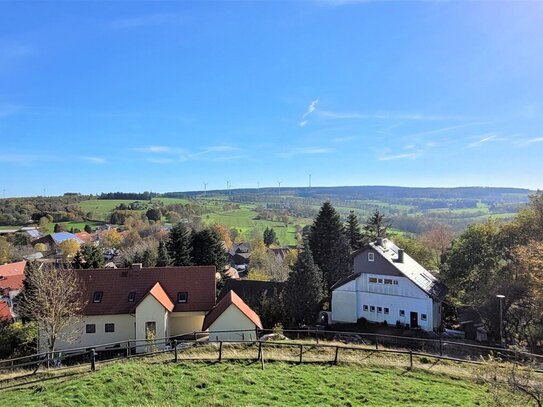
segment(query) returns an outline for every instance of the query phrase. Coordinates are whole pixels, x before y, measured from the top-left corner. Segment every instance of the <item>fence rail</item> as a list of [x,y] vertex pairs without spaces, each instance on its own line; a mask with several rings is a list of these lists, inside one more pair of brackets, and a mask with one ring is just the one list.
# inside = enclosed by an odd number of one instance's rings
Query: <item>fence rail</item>
[[[507,361],[535,363],[538,371],[543,372],[543,355],[496,347],[471,344],[441,339],[428,339],[371,333],[316,330],[285,330],[281,333],[288,339],[283,341],[274,340],[274,336],[263,336],[274,332],[270,329],[256,331],[256,341],[234,340],[209,342],[206,337],[209,333],[195,331],[176,336],[152,339],[134,339],[97,345],[90,347],[73,348],[52,353],[46,352],[0,361],[0,372],[21,371],[22,375],[35,374],[41,368],[56,368],[90,364],[90,370],[95,371],[97,364],[107,361],[170,353],[176,363],[192,350],[206,346],[212,349],[217,348],[217,361],[222,362],[226,357],[224,353],[243,345],[245,353],[250,346],[258,346],[257,354],[246,358],[257,359],[264,368],[264,354],[268,354],[266,360],[286,360],[303,364],[306,353],[315,349],[329,351],[329,355],[316,361],[339,364],[345,352],[368,353],[379,353],[409,356],[409,368],[413,368],[413,356],[425,357],[464,363],[480,363],[480,359],[492,355]],[[275,353],[267,353],[271,349],[287,349],[291,354],[294,350],[297,354],[289,359]],[[255,332],[255,330],[237,330],[233,331],[215,331],[214,333],[230,333]],[[211,360],[197,355],[192,360]],[[12,375],[8,378],[0,381],[9,380],[21,377]],[[308,338],[316,343],[307,343]]]

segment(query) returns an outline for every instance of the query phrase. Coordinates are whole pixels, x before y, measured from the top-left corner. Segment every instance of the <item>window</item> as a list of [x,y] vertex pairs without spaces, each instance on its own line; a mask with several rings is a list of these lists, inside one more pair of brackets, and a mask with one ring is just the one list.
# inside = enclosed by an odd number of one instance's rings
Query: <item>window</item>
[[96,291],[98,292],[94,292],[93,299],[93,303],[100,303],[102,302],[103,292],[101,291]]
[[363,311],[368,311],[368,305],[363,305]]
[[427,315],[425,314],[421,314],[421,320],[426,321],[427,319]]
[[370,306],[370,310],[371,312],[375,312],[375,306]]
[[96,331],[96,325],[94,324],[86,324],[86,333],[90,334],[91,333],[95,333]]
[[374,260],[374,254],[373,252],[369,252],[368,255],[368,261],[373,262]]
[[399,310],[399,314],[401,317],[405,316],[405,310]]
[[369,283],[377,283],[377,278],[371,277],[369,279]]
[[390,279],[384,279],[384,284],[387,285],[392,285],[392,280]]
[[128,302],[134,302],[135,300],[135,298],[136,292],[130,292],[128,296]]
[[396,285],[398,285],[398,280],[393,280],[393,284]]
[[115,324],[113,323],[106,323],[105,326],[105,332],[108,333],[115,332]]
[[377,307],[377,311],[378,313],[382,313],[382,307]]
[[383,283],[383,279],[378,279],[378,283],[381,284]]
[[188,300],[188,292],[178,292],[177,297],[177,302],[180,303],[186,303]]
[[389,308],[385,307],[384,310],[384,314],[389,314]]

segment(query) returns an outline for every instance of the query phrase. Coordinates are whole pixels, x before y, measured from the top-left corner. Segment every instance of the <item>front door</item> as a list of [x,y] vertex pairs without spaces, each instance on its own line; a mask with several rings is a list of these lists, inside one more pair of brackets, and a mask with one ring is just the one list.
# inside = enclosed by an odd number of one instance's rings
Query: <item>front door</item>
[[410,315],[410,327],[413,328],[417,328],[418,326],[418,313],[416,312],[411,312]]

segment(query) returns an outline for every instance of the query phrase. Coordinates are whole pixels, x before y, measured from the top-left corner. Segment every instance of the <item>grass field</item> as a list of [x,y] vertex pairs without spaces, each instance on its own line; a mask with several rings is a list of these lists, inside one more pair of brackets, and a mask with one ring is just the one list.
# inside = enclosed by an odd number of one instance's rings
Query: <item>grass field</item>
[[291,406],[317,405],[322,406],[486,406],[491,405],[487,398],[486,388],[476,384],[471,380],[448,375],[415,370],[410,372],[400,368],[318,364],[291,364],[280,362],[268,363],[262,371],[259,364],[247,362],[226,362],[221,364],[198,362],[182,362],[178,364],[143,359],[136,361],[121,362],[103,366],[95,373],[83,373],[75,376],[45,381],[20,389],[3,391],[2,400],[5,405],[30,406],[75,406],[84,405],[133,406],[137,405],[156,406],[258,406],[262,405]]

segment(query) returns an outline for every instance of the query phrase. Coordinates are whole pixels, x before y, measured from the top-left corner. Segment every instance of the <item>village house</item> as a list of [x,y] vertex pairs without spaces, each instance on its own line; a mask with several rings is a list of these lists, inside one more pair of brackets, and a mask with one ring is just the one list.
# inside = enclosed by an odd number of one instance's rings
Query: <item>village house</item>
[[23,286],[24,278],[24,272],[27,262],[25,261],[18,262],[0,265],[0,294],[10,305],[13,298],[19,293]]
[[202,329],[205,331],[209,329],[209,341],[229,341],[233,342],[240,341],[256,341],[257,337],[257,329],[263,329],[260,317],[232,290],[225,295],[209,313],[205,318]]
[[71,239],[75,241],[79,244],[83,244],[85,242],[74,234],[67,232],[59,232],[46,235],[40,238],[36,239],[31,242],[32,246],[39,244],[44,244],[47,248],[47,252],[57,253],[60,252],[59,245],[63,242]]
[[419,328],[426,331],[431,331],[438,328],[441,323],[441,307],[447,288],[441,283],[429,272],[390,240],[386,239],[379,239],[354,253],[354,272],[349,276],[337,282],[332,288],[332,300],[331,323],[356,323],[361,317],[369,321]]
[[[82,283],[82,296],[87,302],[83,314],[83,319],[77,328],[79,338],[75,343],[59,342],[56,349],[61,350],[78,347],[94,347],[98,345],[123,341],[166,338],[178,336],[196,331],[201,331],[205,315],[214,307],[216,290],[215,283],[215,266],[165,267],[142,268],[141,264],[134,264],[131,268],[117,269],[97,269],[75,270]],[[146,347],[139,347],[136,352],[144,352]]]

